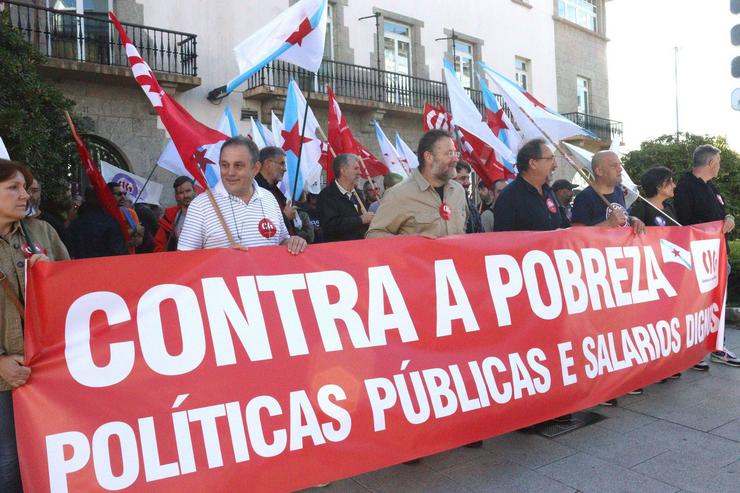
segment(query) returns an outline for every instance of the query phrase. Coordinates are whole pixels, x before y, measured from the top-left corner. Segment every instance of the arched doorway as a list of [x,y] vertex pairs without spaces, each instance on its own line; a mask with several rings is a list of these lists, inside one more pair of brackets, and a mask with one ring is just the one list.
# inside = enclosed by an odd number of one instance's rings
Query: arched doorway
[[[93,160],[99,168],[101,160],[124,170],[131,171],[131,165],[124,152],[114,143],[102,137],[92,134],[82,134],[81,136]],[[81,159],[74,143],[70,142],[67,146],[67,159],[70,181],[72,185],[72,191],[73,195],[81,195],[89,184],[89,180],[82,164]]]

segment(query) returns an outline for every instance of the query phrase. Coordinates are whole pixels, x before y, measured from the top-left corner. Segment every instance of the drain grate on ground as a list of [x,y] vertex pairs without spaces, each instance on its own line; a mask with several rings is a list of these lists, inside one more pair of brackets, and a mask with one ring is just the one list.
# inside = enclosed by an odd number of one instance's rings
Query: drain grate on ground
[[580,411],[572,414],[570,421],[564,422],[560,422],[548,421],[543,423],[539,423],[526,429],[526,432],[533,433],[549,438],[553,438],[560,435],[582,428],[606,419],[606,416],[590,411]]

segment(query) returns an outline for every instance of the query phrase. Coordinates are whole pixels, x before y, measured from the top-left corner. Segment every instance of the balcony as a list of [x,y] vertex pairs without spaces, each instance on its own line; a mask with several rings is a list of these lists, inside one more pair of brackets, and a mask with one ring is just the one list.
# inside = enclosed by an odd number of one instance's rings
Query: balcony
[[[316,75],[296,66],[278,60],[268,65],[253,75],[245,84],[244,98],[265,99],[279,95],[285,95],[290,80],[294,79],[303,91],[311,90],[312,94],[327,95],[326,83],[330,85],[338,98],[342,98],[343,105],[366,108],[371,108],[410,113],[422,113],[426,101],[433,104],[438,101],[449,109],[446,83],[330,60],[324,60]],[[468,88],[469,95],[480,111],[484,111],[482,92]]]
[[[115,27],[105,14],[82,15],[67,11],[50,9],[12,1],[4,1],[12,26],[46,58],[42,70],[48,74],[102,81],[114,79],[132,81],[126,54]],[[174,85],[179,90],[186,90],[200,85],[200,80],[197,76],[197,35],[127,23],[121,23],[131,40],[163,85]]]
[[621,142],[623,134],[623,123],[621,122],[599,117],[589,114],[574,112],[563,113],[564,116],[580,126],[593,133],[602,140],[610,142],[617,138]]

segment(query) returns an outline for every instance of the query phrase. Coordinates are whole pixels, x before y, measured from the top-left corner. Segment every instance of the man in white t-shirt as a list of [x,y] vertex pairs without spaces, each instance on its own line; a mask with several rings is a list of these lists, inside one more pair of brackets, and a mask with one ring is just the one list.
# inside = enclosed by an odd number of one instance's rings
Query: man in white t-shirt
[[[282,211],[273,195],[256,185],[255,178],[260,169],[259,150],[253,141],[241,135],[227,140],[222,146],[219,161],[221,179],[226,193],[213,192],[214,197],[230,232],[239,249],[245,249],[250,246],[284,245],[292,255],[300,254],[306,247],[306,240],[296,236],[290,236],[283,220]],[[190,250],[212,248],[226,248],[231,246],[226,233],[206,193],[202,193],[191,202],[178,242],[178,250]]]

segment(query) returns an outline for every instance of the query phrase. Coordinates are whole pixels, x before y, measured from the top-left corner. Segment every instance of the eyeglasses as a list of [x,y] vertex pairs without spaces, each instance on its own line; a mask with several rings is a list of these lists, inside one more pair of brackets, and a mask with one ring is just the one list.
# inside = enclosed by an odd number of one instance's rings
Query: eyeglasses
[[536,158],[533,160],[547,160],[552,161],[556,158],[554,156],[551,156],[547,157],[542,157]]
[[459,158],[461,155],[462,154],[458,151],[449,151],[442,154],[444,156],[446,156],[450,158]]

